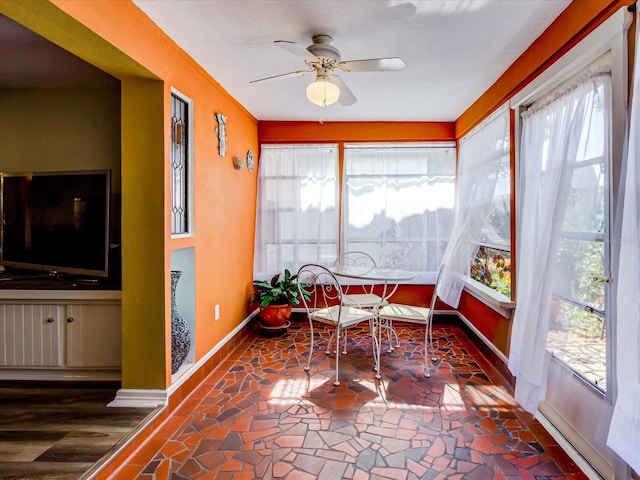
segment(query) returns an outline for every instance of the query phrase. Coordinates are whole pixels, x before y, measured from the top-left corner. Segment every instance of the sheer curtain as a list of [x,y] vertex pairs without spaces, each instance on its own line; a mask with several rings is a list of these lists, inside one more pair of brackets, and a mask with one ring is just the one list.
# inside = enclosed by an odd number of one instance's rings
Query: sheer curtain
[[[616,279],[617,291],[617,308],[615,344],[616,358],[614,376],[617,387],[617,393],[607,443],[614,451],[636,471],[640,473],[640,239],[640,192],[638,182],[640,175],[640,103],[640,29],[636,28],[636,47],[634,67],[633,92],[626,161],[626,167],[621,174],[621,195],[624,191],[622,206],[622,222],[618,274]],[[640,13],[636,13],[636,27],[640,19]]]
[[564,220],[573,174],[579,151],[589,144],[590,126],[605,111],[605,118],[609,117],[610,74],[592,70],[584,74],[573,83],[557,91],[550,97],[536,104],[523,114],[523,124],[521,148],[519,193],[521,201],[518,226],[518,256],[516,309],[512,327],[508,367],[516,377],[515,399],[529,412],[534,413],[545,395],[548,360],[546,349],[551,294],[561,227]]
[[455,144],[349,144],[345,145],[343,187],[343,251],[365,251],[375,259],[377,265],[410,270],[418,273],[410,283],[426,283],[433,282],[448,241],[453,223],[453,213],[455,190]]
[[338,160],[337,145],[262,145],[258,174],[257,211],[254,256],[254,279],[269,279],[286,268],[293,272],[306,263],[319,263],[329,265],[335,260],[337,253],[339,217],[338,206]]
[[453,231],[442,261],[442,273],[437,288],[438,296],[450,306],[457,308],[462,291],[465,285],[472,256],[477,248],[480,234],[493,204],[493,199],[501,163],[505,157],[509,155],[509,109],[505,105],[477,127],[460,141],[458,175],[458,190]]

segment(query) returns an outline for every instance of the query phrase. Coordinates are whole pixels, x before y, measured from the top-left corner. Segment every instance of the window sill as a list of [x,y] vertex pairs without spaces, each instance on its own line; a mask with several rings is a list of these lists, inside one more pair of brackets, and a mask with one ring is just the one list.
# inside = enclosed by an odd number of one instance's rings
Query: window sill
[[511,318],[516,305],[514,301],[490,288],[467,278],[464,290],[468,292],[468,293],[506,318]]

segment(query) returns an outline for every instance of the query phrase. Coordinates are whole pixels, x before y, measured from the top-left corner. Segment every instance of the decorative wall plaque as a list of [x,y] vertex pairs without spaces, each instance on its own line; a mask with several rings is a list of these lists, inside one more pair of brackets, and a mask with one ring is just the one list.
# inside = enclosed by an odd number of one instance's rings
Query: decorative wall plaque
[[249,171],[249,172],[253,172],[254,168],[254,160],[253,153],[250,149],[247,154],[247,167]]
[[226,123],[227,117],[220,113],[216,113],[215,117],[219,125],[215,128],[218,138],[218,147],[219,155],[223,157],[226,155]]

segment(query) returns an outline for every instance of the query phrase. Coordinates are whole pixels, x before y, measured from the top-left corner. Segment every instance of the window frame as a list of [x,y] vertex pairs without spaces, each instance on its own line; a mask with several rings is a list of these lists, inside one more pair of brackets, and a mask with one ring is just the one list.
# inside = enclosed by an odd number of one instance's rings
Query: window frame
[[[483,292],[485,287],[492,292],[489,296],[492,302],[497,304],[501,308],[513,306],[513,273],[510,266],[510,274],[509,287],[510,295],[506,295],[498,291],[497,289],[477,280],[471,276],[471,266],[476,259],[481,248],[487,248],[495,251],[508,253],[510,265],[513,265],[513,258],[512,221],[513,217],[511,208],[512,204],[511,199],[513,195],[512,181],[513,177],[513,170],[511,167],[511,143],[513,140],[509,134],[509,149],[502,158],[508,164],[509,190],[509,198],[507,215],[509,219],[509,239],[508,244],[502,244],[486,241],[478,240],[476,245],[474,242],[475,252],[470,255],[469,264],[468,280],[470,285],[474,286],[476,291]],[[496,189],[492,198],[492,203],[495,203],[496,193]],[[485,226],[488,221],[485,220]]]
[[[616,185],[620,185],[620,175],[625,133],[628,101],[627,31],[634,17],[623,7],[608,19],[594,31],[542,73],[538,77],[510,99],[510,106],[515,112],[516,180],[516,193],[520,182],[519,152],[522,133],[522,121],[519,115],[525,107],[549,93],[609,52],[611,56],[611,112],[609,166],[609,188],[605,188],[610,206],[604,214],[609,217],[609,236],[613,238],[620,227],[614,211],[618,202]],[[616,331],[612,324],[616,315],[616,304],[611,300],[617,297],[617,284],[613,281],[610,285],[605,310],[606,347],[607,353],[606,377],[612,379],[616,361],[613,351],[616,340]],[[605,239],[605,243],[609,243],[608,261],[609,269],[618,263],[620,246]],[[606,392],[593,387],[609,401],[617,396],[617,385],[613,380],[607,387]],[[516,214],[518,217],[521,208],[518,195],[516,195]],[[605,270],[606,276],[611,276],[611,270]],[[584,380],[585,384],[591,385],[590,381]],[[578,378],[583,378],[577,373]]]
[[186,119],[187,117],[185,140],[187,144],[186,148],[187,152],[185,162],[186,177],[185,182],[185,197],[182,199],[185,205],[185,212],[186,218],[185,231],[173,233],[173,214],[174,200],[172,166],[174,161],[173,154],[173,134],[172,108],[170,108],[170,130],[171,134],[170,145],[170,160],[169,167],[171,179],[170,182],[170,190],[171,194],[170,203],[170,222],[171,238],[184,238],[193,237],[195,233],[194,208],[195,210],[194,185],[194,171],[195,167],[194,152],[194,101],[176,89],[172,87],[170,97],[172,104],[174,97],[186,105]]
[[[350,142],[343,145],[342,181],[340,187],[341,206],[340,211],[341,220],[340,239],[340,254],[353,249],[368,251],[362,248],[363,244],[379,242],[380,240],[364,237],[357,239],[347,238],[349,205],[347,184],[350,177],[357,178],[369,177],[374,178],[416,178],[416,174],[402,173],[396,173],[348,175],[348,150],[361,151],[369,148],[378,150],[387,148],[391,151],[401,149],[427,150],[448,149],[453,150],[452,166],[453,188],[455,190],[457,147],[455,142],[435,141],[413,142]],[[434,237],[408,237],[394,243],[412,243],[418,241],[427,244],[436,244],[436,254],[440,262],[450,235],[446,238]],[[418,284],[425,284],[434,283],[437,275],[437,267],[433,270],[421,271],[413,280],[405,283]],[[455,208],[455,191],[451,199],[452,215]],[[358,247],[349,247],[350,243],[358,242]],[[444,248],[438,249],[437,244],[444,242]],[[418,174],[422,176],[434,175],[427,172]]]
[[[253,276],[255,280],[270,280],[274,274],[282,271],[287,267],[292,273],[308,261],[300,261],[298,245],[308,245],[312,246],[323,245],[335,245],[335,252],[339,250],[340,175],[339,146],[331,141],[326,143],[264,144],[260,145],[261,159],[258,169],[258,190],[255,243],[254,248],[254,269]],[[262,237],[263,230],[259,223],[263,221],[262,214],[267,212],[273,215],[279,215],[286,211],[295,213],[295,209],[269,208],[261,205],[260,191],[265,181],[274,180],[287,180],[305,178],[298,175],[286,175],[282,174],[263,176],[263,155],[265,151],[278,148],[282,149],[301,150],[308,148],[307,153],[318,149],[335,150],[335,178],[335,187],[336,193],[334,210],[326,210],[336,214],[336,237],[334,241],[313,239],[313,241],[305,241],[294,237],[266,244]],[[297,266],[293,269],[285,264],[279,266],[279,271],[261,271],[269,268],[262,266],[269,262],[267,245],[273,245],[277,248],[283,245],[290,245],[295,249],[293,262]],[[260,249],[257,248],[260,241]]]
[[[515,173],[513,167],[513,148],[514,142],[512,125],[513,121],[508,104],[503,104],[495,110],[459,141],[458,154],[458,167],[456,175],[457,182],[459,182],[459,170],[461,145],[468,139],[472,138],[474,134],[479,133],[491,124],[491,122],[501,115],[506,115],[507,125],[507,137],[509,144],[501,157],[501,162],[506,159],[508,168],[509,186],[509,241],[508,250],[504,250],[503,245],[487,242],[483,242],[478,239],[468,239],[465,243],[468,248],[468,261],[466,274],[464,280],[464,290],[498,313],[506,318],[511,318],[515,307],[514,295],[516,291],[513,287],[515,278],[513,268],[511,272],[510,287],[511,295],[507,296],[485,284],[471,277],[471,265],[477,257],[477,253],[482,246],[503,251],[508,251],[513,265],[514,242],[513,233],[514,216],[513,212],[514,178]],[[460,197],[458,192],[456,200]],[[495,190],[492,198],[495,198]]]

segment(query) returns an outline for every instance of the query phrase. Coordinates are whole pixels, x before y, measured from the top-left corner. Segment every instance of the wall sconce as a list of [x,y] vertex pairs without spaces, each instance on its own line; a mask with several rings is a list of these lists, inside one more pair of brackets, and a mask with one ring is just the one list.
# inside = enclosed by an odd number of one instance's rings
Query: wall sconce
[[233,157],[233,163],[234,169],[239,170],[243,168],[245,163],[245,159],[240,157]]

